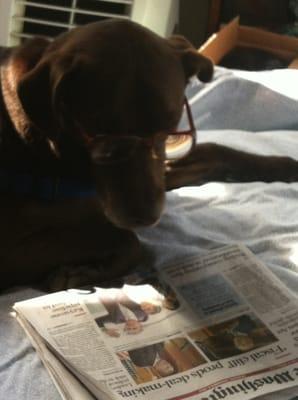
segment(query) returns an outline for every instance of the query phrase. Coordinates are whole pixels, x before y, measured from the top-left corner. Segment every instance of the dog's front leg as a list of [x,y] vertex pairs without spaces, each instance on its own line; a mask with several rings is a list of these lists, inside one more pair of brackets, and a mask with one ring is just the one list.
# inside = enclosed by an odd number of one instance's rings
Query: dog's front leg
[[259,181],[268,182],[278,181],[289,182],[298,181],[298,161],[294,160],[289,157],[267,156],[255,155],[212,143],[198,144],[195,149],[187,156],[180,160],[167,164],[166,171],[166,184],[167,190],[189,185],[196,185],[212,181],[245,182]]
[[[104,236],[98,237],[101,243],[88,244],[86,251],[87,258],[81,258],[81,263],[64,265],[55,269],[43,283],[42,288],[47,291],[52,292],[72,288],[76,288],[88,286],[100,286],[104,282],[105,284],[112,280],[116,280],[124,275],[129,273],[129,270],[136,266],[140,260],[141,256],[141,246],[137,237],[133,232],[112,228],[112,230],[104,232]],[[77,245],[83,250],[84,242]],[[80,258],[79,254],[77,260]]]
[[0,290],[15,285],[34,284],[48,291],[60,290],[72,287],[79,287],[90,284],[95,285],[101,282],[116,278],[123,275],[138,263],[141,253],[141,246],[135,234],[127,230],[117,228],[107,222],[99,224],[95,221],[87,221],[76,226],[64,227],[39,227],[14,224],[13,231],[9,234],[7,225],[6,230],[0,233],[5,245],[0,254],[0,262],[3,273],[0,283]]

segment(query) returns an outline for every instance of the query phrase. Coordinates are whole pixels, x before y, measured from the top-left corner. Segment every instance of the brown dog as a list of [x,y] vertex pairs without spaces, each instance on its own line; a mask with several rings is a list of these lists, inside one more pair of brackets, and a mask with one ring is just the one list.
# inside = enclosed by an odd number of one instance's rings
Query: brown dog
[[[109,20],[80,27],[60,36],[51,43],[44,39],[33,39],[15,49],[1,49],[0,146],[0,243],[1,287],[42,280],[61,265],[76,265],[92,263],[98,267],[91,271],[75,269],[79,279],[73,279],[70,269],[52,287],[57,290],[63,287],[109,279],[122,274],[139,260],[141,252],[134,228],[156,223],[161,215],[166,189],[205,180],[231,178],[241,181],[259,179],[267,181],[278,179],[292,180],[297,178],[297,163],[289,158],[261,157],[242,153],[220,146],[209,144],[197,146],[189,155],[178,161],[165,163],[167,134],[175,131],[182,113],[185,87],[190,77],[196,74],[203,81],[211,80],[212,66],[210,61],[198,54],[188,41],[181,37],[173,37],[167,40],[132,22]],[[76,186],[73,195],[63,189]]]

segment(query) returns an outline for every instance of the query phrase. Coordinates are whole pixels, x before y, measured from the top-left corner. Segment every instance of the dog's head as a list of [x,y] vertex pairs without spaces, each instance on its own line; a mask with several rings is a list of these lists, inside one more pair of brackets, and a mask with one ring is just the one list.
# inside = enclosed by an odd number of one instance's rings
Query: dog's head
[[[159,219],[163,206],[165,193],[164,170],[164,137],[154,144],[159,148],[153,148],[142,142],[127,147],[119,142],[120,136],[151,137],[157,133],[167,132],[177,126],[181,115],[184,98],[184,91],[190,77],[196,74],[202,81],[208,81],[212,75],[212,64],[195,50],[187,40],[179,36],[164,39],[145,28],[132,22],[111,20],[80,27],[60,36],[50,44],[45,44],[35,65],[22,75],[17,88],[19,98],[26,115],[37,131],[48,140],[56,154],[63,160],[68,160],[79,165],[83,160],[73,158],[72,154],[82,154],[85,162],[90,162],[102,208],[109,220],[118,226],[131,228],[155,223]],[[96,135],[106,135],[108,142],[113,138],[113,148],[96,139]],[[113,162],[105,162],[105,152],[113,151]]]

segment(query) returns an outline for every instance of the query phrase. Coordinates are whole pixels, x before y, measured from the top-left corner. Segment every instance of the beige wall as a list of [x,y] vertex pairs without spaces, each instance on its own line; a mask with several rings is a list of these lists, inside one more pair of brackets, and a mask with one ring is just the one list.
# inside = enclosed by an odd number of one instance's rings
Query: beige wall
[[137,22],[149,28],[158,34],[164,37],[168,37],[173,31],[177,21],[178,17],[178,8],[179,0],[134,0],[134,5],[132,11],[132,19]]
[[0,0],[0,45],[7,45],[8,43],[8,29],[9,25],[11,8],[12,0]]
[[209,4],[209,0],[134,0],[134,6],[132,12],[132,19],[146,26],[162,36],[167,37],[171,34],[176,26],[176,31],[186,36],[191,42],[198,47],[205,40],[205,36],[208,16]]

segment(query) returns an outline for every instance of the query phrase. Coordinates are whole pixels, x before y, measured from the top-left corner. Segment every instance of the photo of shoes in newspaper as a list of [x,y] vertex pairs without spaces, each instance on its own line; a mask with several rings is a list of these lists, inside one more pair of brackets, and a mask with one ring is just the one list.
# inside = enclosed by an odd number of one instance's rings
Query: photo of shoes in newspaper
[[96,323],[105,334],[112,338],[117,338],[124,335],[137,335],[143,331],[145,324],[151,324],[159,321],[164,318],[167,313],[174,310],[179,306],[179,302],[174,297],[174,291],[171,295],[171,300],[166,298],[150,285],[133,286],[125,285],[122,289],[98,289],[97,294],[101,304],[103,305],[107,312],[106,315],[102,315],[94,319]]
[[151,273],[147,274],[143,277],[139,275],[135,276],[135,280],[132,280],[132,275],[128,277],[131,280],[126,282],[127,284],[142,285],[149,285],[153,287],[157,292],[163,296],[162,307],[169,310],[176,310],[180,307],[180,303],[175,292],[170,285],[158,276],[157,276],[156,271]]
[[190,342],[187,338],[181,337],[176,337],[176,338],[138,348],[133,349],[126,351],[118,352],[117,355],[124,366],[137,384],[140,384],[167,377],[186,371],[206,363],[207,361]]
[[230,320],[198,330],[192,331],[189,335],[194,342],[208,358],[211,361],[228,358],[245,353],[260,347],[266,346],[278,341],[278,340],[273,334],[257,317],[252,314],[244,314]]

